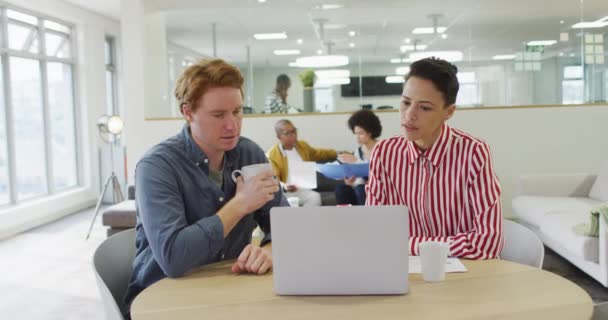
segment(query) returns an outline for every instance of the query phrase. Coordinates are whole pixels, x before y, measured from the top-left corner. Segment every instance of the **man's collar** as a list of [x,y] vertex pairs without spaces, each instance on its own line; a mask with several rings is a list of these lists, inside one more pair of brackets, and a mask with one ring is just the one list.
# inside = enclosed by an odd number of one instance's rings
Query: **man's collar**
[[[189,124],[185,124],[182,130],[182,134],[186,142],[185,147],[186,153],[189,159],[193,162],[197,164],[204,163],[208,164],[208,157],[196,143],[192,135]],[[224,163],[229,166],[231,166],[238,160],[239,156],[238,147],[233,149],[225,152],[224,154],[225,158]]]

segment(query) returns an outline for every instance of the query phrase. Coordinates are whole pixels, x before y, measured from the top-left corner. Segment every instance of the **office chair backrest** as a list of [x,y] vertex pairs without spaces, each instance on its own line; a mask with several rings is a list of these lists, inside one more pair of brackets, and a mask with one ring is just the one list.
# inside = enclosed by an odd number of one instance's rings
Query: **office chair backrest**
[[503,220],[503,229],[505,240],[505,244],[501,253],[501,258],[507,260],[535,267],[536,267],[541,269],[544,257],[544,248],[543,244],[536,234],[524,226],[515,222],[508,220]]
[[130,229],[125,231],[118,233],[104,240],[96,250],[93,259],[93,263],[95,274],[104,305],[106,315],[106,319],[123,319],[122,315],[125,307],[123,301],[124,297],[132,271],[132,266],[135,254],[135,229]]
[[375,109],[380,110],[388,110],[393,109],[393,106],[387,105],[382,105],[384,106],[379,106]]

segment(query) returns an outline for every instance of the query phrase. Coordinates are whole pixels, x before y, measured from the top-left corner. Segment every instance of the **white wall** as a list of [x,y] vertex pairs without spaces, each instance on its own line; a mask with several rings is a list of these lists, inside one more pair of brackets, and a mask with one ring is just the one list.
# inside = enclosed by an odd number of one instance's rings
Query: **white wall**
[[[77,124],[80,130],[79,143],[80,158],[82,162],[83,186],[67,193],[40,200],[26,202],[19,205],[0,211],[0,239],[59,218],[94,204],[99,191],[98,160],[98,147],[100,142],[97,137],[95,124],[98,116],[105,114],[105,80],[104,43],[106,35],[111,35],[120,40],[119,23],[115,21],[59,0],[10,0],[5,2],[16,7],[59,19],[74,24],[76,29],[77,53],[77,60],[76,89],[78,94],[77,105]],[[83,229],[83,238],[86,231]]]
[[[463,109],[458,111],[448,124],[484,139],[491,145],[495,167],[503,188],[503,206],[506,217],[511,215],[511,199],[515,192],[514,186],[517,178],[520,174],[534,173],[538,174],[553,173],[598,172],[602,161],[608,161],[608,145],[606,141],[605,122],[608,117],[608,106],[578,106],[573,107]],[[314,146],[350,150],[355,147],[354,138],[345,125],[350,114],[325,114],[323,115],[293,115],[289,117],[299,129],[299,138],[306,140]],[[183,124],[183,120],[160,120],[156,121],[141,121],[138,127],[132,129],[139,133],[135,139],[131,139],[127,147],[129,151],[129,167],[132,168],[143,152],[154,144],[178,132]],[[277,141],[273,131],[273,125],[281,116],[258,116],[244,119],[242,135],[254,139],[265,151]],[[378,112],[383,125],[382,138],[400,134],[398,112]]]

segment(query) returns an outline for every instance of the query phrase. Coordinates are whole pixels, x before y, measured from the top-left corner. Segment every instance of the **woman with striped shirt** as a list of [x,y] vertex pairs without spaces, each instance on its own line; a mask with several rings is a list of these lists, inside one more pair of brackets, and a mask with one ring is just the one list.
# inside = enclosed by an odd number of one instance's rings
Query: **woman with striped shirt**
[[366,205],[405,205],[409,208],[410,226],[410,236],[409,245],[411,254],[418,255],[418,244],[425,241],[439,241],[448,243],[450,256],[474,259],[495,259],[501,252],[504,241],[502,233],[501,189],[493,167],[489,146],[485,141],[448,126],[445,122],[453,116],[459,86],[456,74],[458,69],[449,62],[434,57],[413,62],[406,77],[400,107],[400,122],[404,136],[397,136],[379,142],[374,149],[370,162],[370,177],[366,188],[367,198]]

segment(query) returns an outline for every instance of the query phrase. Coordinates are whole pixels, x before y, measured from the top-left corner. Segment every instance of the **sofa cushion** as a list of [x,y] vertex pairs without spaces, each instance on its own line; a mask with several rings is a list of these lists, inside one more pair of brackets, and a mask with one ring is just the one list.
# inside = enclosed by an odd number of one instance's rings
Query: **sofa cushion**
[[546,214],[542,217],[540,224],[540,230],[543,235],[552,239],[558,243],[572,254],[579,256],[586,261],[599,262],[599,238],[586,236],[576,234],[573,230],[574,226],[581,223],[589,223],[590,219],[589,212],[581,213],[577,211],[567,211],[553,211]]
[[127,200],[111,206],[110,206],[103,211],[102,218],[102,224],[114,228],[131,228],[135,226],[136,222],[136,209],[135,200]]
[[608,162],[604,164],[604,165],[600,171],[589,193],[589,197],[595,200],[606,202],[608,201]]
[[518,196],[513,199],[512,204],[513,212],[517,217],[525,222],[534,226],[539,227],[543,217],[547,213],[553,211],[563,211],[576,212],[588,218],[589,213],[591,208],[601,203],[600,202],[589,198],[567,197],[524,196]]

